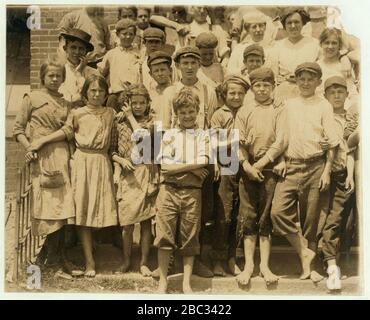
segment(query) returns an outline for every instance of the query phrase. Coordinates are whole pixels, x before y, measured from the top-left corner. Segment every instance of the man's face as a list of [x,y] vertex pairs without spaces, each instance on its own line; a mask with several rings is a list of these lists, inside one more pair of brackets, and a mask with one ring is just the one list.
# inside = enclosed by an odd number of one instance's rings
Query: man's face
[[316,88],[321,84],[321,79],[315,74],[311,72],[307,71],[301,71],[296,77],[296,82],[302,96],[305,97],[309,97],[314,95],[315,93]]
[[120,30],[117,34],[117,35],[120,40],[121,46],[126,48],[131,46],[133,41],[135,37],[135,32],[134,28],[130,28],[132,27],[129,28]]
[[123,19],[127,19],[136,20],[135,14],[133,10],[128,8],[122,8],[121,13],[121,14],[120,18]]
[[333,85],[326,89],[325,94],[326,99],[329,101],[332,106],[334,110],[337,109],[342,109],[344,108],[344,104],[348,95],[347,89],[343,86],[334,84],[335,85]]
[[147,10],[143,9],[138,9],[138,16],[137,18],[138,24],[137,24],[139,28],[143,30],[149,27],[149,14]]
[[69,61],[76,65],[80,63],[80,59],[85,56],[86,56],[87,50],[85,44],[82,42],[77,40],[73,41],[68,40],[65,49],[66,54]]
[[164,85],[170,83],[172,73],[172,69],[170,67],[167,63],[158,63],[160,64],[151,65],[150,70],[150,74],[156,82],[160,85]]
[[253,54],[251,54],[247,56],[244,61],[245,66],[247,69],[248,73],[249,73],[258,68],[262,66],[264,62],[262,57],[259,55]]
[[254,83],[252,87],[252,92],[254,93],[255,97],[255,98],[258,102],[262,103],[266,101],[272,97],[272,92],[274,87],[270,82],[264,81],[258,81]]
[[190,80],[195,80],[197,77],[197,73],[199,69],[200,65],[200,63],[198,59],[190,56],[191,57],[180,57],[180,60],[178,64],[178,67],[181,73],[183,79]]
[[289,38],[296,38],[300,36],[301,35],[301,31],[303,27],[303,24],[301,16],[297,13],[294,13],[287,18],[285,22],[285,27]]
[[207,66],[211,65],[214,61],[215,53],[215,49],[213,48],[199,48],[200,51],[201,63],[203,66]]
[[266,28],[266,23],[252,23],[254,24],[250,24],[249,29],[250,30],[248,30],[251,35],[253,41],[258,42],[262,41],[263,40]]
[[198,113],[196,107],[194,106],[189,105],[178,109],[177,112],[178,119],[180,126],[181,127],[185,129],[190,129],[195,127]]
[[146,49],[148,55],[156,51],[159,51],[163,49],[164,44],[162,40],[158,39],[148,39],[144,41],[146,42],[145,43]]
[[206,7],[202,6],[198,7],[199,6],[194,6],[193,9],[193,17],[195,21],[201,24],[206,22],[206,19],[208,15],[208,11]]
[[238,84],[234,83],[229,83],[227,89],[225,102],[228,107],[235,109],[239,108],[242,106],[246,92],[245,88],[242,86]]

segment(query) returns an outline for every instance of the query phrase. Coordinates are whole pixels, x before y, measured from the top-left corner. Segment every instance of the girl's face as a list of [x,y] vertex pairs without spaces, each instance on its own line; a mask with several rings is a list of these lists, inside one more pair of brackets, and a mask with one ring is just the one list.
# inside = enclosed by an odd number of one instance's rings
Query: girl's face
[[75,41],[68,41],[68,42],[65,48],[66,53],[69,61],[76,65],[80,63],[80,59],[85,56],[86,56],[87,50],[85,44],[82,42],[77,40]]
[[131,47],[133,41],[135,37],[135,32],[134,28],[130,28],[120,30],[117,34],[118,38],[120,39],[120,43],[122,47],[126,48]]
[[254,23],[249,26],[249,30],[248,30],[251,35],[253,41],[258,42],[259,42],[263,40],[266,28],[266,23]]
[[271,98],[273,89],[274,87],[270,82],[264,81],[258,81],[252,85],[252,90],[255,96],[256,101],[260,102],[261,103],[266,101]]
[[106,98],[107,93],[104,88],[100,87],[98,82],[96,81],[95,81],[91,83],[87,91],[87,98],[90,105],[93,106],[99,107],[102,106]]
[[64,80],[63,76],[63,72],[62,68],[54,66],[49,66],[46,73],[44,77],[44,87],[48,90],[54,92],[58,92],[59,87],[60,87]]
[[294,13],[287,18],[285,22],[285,27],[288,34],[288,38],[295,39],[293,38],[297,38],[301,36],[301,31],[303,27],[303,23],[300,14],[296,13]]
[[321,46],[323,50],[323,53],[326,58],[332,58],[338,56],[340,48],[340,43],[338,38],[336,35],[332,34],[326,40],[322,42]]
[[144,115],[149,106],[148,107],[148,102],[147,97],[146,97],[142,95],[135,95],[131,97],[131,106],[133,115],[137,117],[140,117]]
[[229,83],[228,85],[225,102],[228,107],[235,109],[239,108],[242,106],[246,92],[243,86],[233,83]]

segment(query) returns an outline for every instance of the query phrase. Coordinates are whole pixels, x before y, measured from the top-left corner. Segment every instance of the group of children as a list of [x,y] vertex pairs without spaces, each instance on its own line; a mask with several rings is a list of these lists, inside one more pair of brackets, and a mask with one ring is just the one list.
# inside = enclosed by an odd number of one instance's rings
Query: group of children
[[[223,61],[230,49],[220,48],[218,39],[211,31],[198,33],[193,44],[179,47],[173,56],[166,49],[166,34],[160,28],[146,27],[142,34],[145,50],[144,57],[133,43],[137,34],[137,23],[125,17],[116,23],[116,34],[119,45],[105,53],[95,68],[89,67],[86,55],[94,50],[89,34],[76,27],[63,32],[65,64],[60,59],[48,61],[41,66],[40,75],[42,89],[25,96],[14,129],[14,137],[27,149],[26,160],[31,163],[33,192],[33,235],[48,235],[48,242],[62,243],[63,225],[75,224],[81,239],[85,258],[85,276],[91,277],[96,275],[93,253],[92,229],[121,225],[123,245],[123,264],[119,272],[127,272],[130,268],[134,225],[140,222],[141,272],[144,276],[159,276],[159,292],[167,292],[167,276],[174,250],[184,257],[183,293],[192,293],[190,281],[192,272],[202,276],[225,276],[227,272],[233,274],[241,285],[248,285],[253,274],[255,249],[258,241],[260,252],[260,273],[269,286],[280,279],[270,270],[271,232],[284,236],[298,253],[302,267],[301,279],[321,280],[312,267],[318,248],[318,240],[322,237],[322,252],[328,267],[328,289],[341,289],[338,261],[341,228],[355,184],[354,179],[355,158],[358,142],[358,110],[345,110],[349,94],[347,78],[337,75],[329,76],[322,85],[323,70],[317,62],[308,61],[298,64],[288,78],[297,93],[288,99],[275,95],[279,84],[277,71],[266,60],[265,49],[254,39],[265,26],[258,16],[256,27],[251,21],[249,42],[243,50],[242,67],[236,72],[228,72]],[[148,265],[149,250],[153,242],[152,220],[156,222],[154,244],[158,249],[158,269],[151,271]],[[222,149],[236,154],[237,169],[227,171],[232,165],[232,157],[225,161],[220,155]],[[245,265],[241,272],[236,261],[236,248],[244,246]],[[193,23],[202,25],[204,13],[200,8]],[[285,19],[295,18],[299,12],[292,10]],[[232,144],[236,133],[239,138],[236,151]],[[210,132],[217,133],[216,146]],[[321,85],[324,93],[316,92]],[[155,139],[160,139],[157,149]],[[219,138],[226,132],[225,139]]]

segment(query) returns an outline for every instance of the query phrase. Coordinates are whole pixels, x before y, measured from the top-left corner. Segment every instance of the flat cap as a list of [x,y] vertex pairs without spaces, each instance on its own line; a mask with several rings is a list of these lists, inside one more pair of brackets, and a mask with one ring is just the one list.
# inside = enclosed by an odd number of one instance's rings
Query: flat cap
[[254,10],[250,12],[249,12],[244,15],[243,16],[243,23],[245,24],[266,23],[267,23],[267,19],[266,15],[261,12]]
[[297,66],[294,73],[296,77],[300,72],[305,71],[307,71],[316,74],[321,78],[322,74],[322,71],[320,65],[315,62],[306,62]]
[[223,86],[225,86],[229,83],[234,83],[240,85],[245,88],[245,89],[247,92],[250,87],[250,86],[246,80],[244,78],[239,75],[233,74],[229,74],[231,75],[226,76],[225,80],[224,78]]
[[263,47],[257,44],[253,44],[248,46],[244,49],[243,55],[244,59],[249,55],[253,54],[256,55],[263,57],[264,57],[264,51]]
[[122,19],[117,22],[115,28],[116,32],[118,32],[123,29],[126,29],[130,27],[134,27],[136,30],[136,23],[132,19],[128,19],[124,18],[126,19]]
[[148,27],[150,28],[145,29],[143,33],[143,39],[146,40],[154,39],[165,40],[165,34],[161,29],[152,27]]
[[275,83],[275,77],[273,72],[271,68],[265,67],[261,67],[252,71],[249,75],[250,80],[252,85],[255,83],[259,81],[268,82],[274,85]]
[[182,57],[188,57],[190,56],[200,59],[200,52],[198,48],[194,46],[187,46],[180,48],[175,54],[174,60],[175,62],[179,62],[179,58]]
[[324,90],[325,90],[331,86],[333,85],[337,85],[342,86],[346,88],[347,88],[347,83],[344,77],[338,76],[332,76],[327,79],[324,84]]
[[172,60],[172,56],[167,53],[163,51],[155,51],[148,56],[147,65],[149,66],[161,63],[169,63],[171,66]]
[[218,41],[216,37],[213,33],[209,32],[203,32],[199,34],[196,39],[196,46],[199,48],[216,48],[218,44]]

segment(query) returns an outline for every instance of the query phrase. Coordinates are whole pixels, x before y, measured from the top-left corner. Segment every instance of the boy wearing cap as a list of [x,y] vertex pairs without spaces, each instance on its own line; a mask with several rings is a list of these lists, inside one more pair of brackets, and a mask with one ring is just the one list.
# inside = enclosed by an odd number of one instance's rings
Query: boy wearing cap
[[[193,269],[194,257],[200,253],[199,235],[201,222],[202,185],[208,173],[206,169],[208,162],[208,139],[203,130],[197,130],[197,115],[199,111],[200,99],[190,88],[183,87],[174,99],[173,108],[179,120],[179,127],[165,133],[161,144],[161,149],[157,159],[161,167],[161,184],[156,203],[157,210],[156,219],[156,238],[154,243],[158,248],[158,260],[160,277],[158,293],[167,293],[167,276],[169,261],[173,249],[177,249],[183,257],[184,270],[183,281],[183,293],[192,293],[190,279]],[[182,149],[191,142],[196,151],[188,154]]]
[[[213,274],[219,276],[225,276],[226,274],[223,263],[227,262],[230,273],[236,275],[241,272],[236,264],[236,223],[239,204],[239,196],[238,183],[240,175],[239,169],[229,175],[220,175],[220,168],[217,168],[215,178],[219,182],[216,194],[215,205],[216,216],[215,221],[215,235],[213,243],[213,249],[214,253],[213,258]],[[227,143],[219,140],[218,147],[226,147],[230,150],[230,139],[234,133],[235,125],[235,119],[243,103],[245,95],[249,88],[249,84],[241,77],[237,75],[229,75],[222,84],[222,97],[225,104],[214,112],[211,121],[211,127],[215,130],[226,129],[228,134],[227,137]],[[230,164],[222,164],[221,159],[214,165],[230,168]]]
[[219,62],[215,62],[215,48],[217,47],[218,43],[216,36],[209,32],[203,32],[197,36],[196,41],[196,45],[200,52],[200,60],[201,66],[198,72],[197,76],[202,80],[210,85],[215,88],[223,82],[224,78],[224,68]]
[[331,175],[331,184],[329,188],[329,202],[328,207],[325,207],[326,220],[322,232],[322,240],[323,238],[322,249],[324,260],[328,265],[327,274],[328,272],[327,286],[329,290],[337,290],[341,289],[340,270],[336,260],[340,245],[340,237],[343,221],[345,221],[350,211],[349,206],[351,195],[355,188],[354,181],[354,150],[349,150],[346,140],[348,133],[346,130],[349,126],[348,120],[344,106],[348,94],[346,80],[342,77],[334,76],[327,79],[324,85],[325,91],[325,98],[329,101],[333,108],[337,134],[341,137],[338,149],[334,159]]
[[285,133],[285,114],[284,107],[276,104],[272,95],[275,84],[274,72],[270,68],[262,67],[250,72],[251,89],[254,95],[253,104],[243,107],[237,116],[235,127],[239,129],[240,135],[240,150],[241,178],[239,182],[239,188],[240,206],[239,210],[237,240],[239,244],[243,242],[244,246],[245,264],[243,272],[236,279],[242,285],[247,285],[253,273],[254,267],[254,255],[258,235],[260,252],[260,273],[264,278],[267,285],[278,282],[278,277],[269,269],[269,262],[272,226],[270,214],[273,197],[278,177],[281,173],[277,165],[286,146]]
[[[321,83],[322,72],[320,66],[316,63],[307,62],[298,66],[295,71],[296,80],[300,95],[296,98],[288,99],[285,106],[286,122],[286,138],[289,143],[284,155],[286,166],[285,178],[277,183],[271,213],[274,229],[279,235],[284,235],[297,252],[300,258],[303,271],[300,278],[305,279],[311,277],[312,281],[322,280],[315,277],[315,273],[311,273],[311,265],[316,253],[317,245],[317,232],[320,213],[320,208],[323,192],[327,190],[330,184],[330,177],[335,150],[339,143],[340,138],[337,132],[332,107],[329,102],[320,96],[315,95],[315,90]],[[298,217],[297,206],[299,204],[299,215],[302,234],[298,229],[296,223]],[[326,153],[319,144],[324,141],[324,136],[327,149]]]
[[72,103],[72,107],[81,107],[85,105],[85,103],[82,99],[81,95],[81,91],[85,81],[85,79],[92,75],[98,73],[96,69],[92,68],[87,65],[87,53],[93,51],[94,47],[90,42],[90,35],[79,29],[72,29],[67,32],[61,33],[60,37],[64,37],[65,41],[63,48],[67,57],[67,61],[65,65],[66,72],[65,80],[59,88],[59,92],[63,95],[64,99]]
[[119,94],[126,89],[128,84],[136,84],[140,82],[140,54],[138,50],[134,48],[132,44],[136,33],[136,25],[134,21],[129,19],[120,19],[116,25],[116,33],[120,41],[120,45],[115,48],[110,50],[104,57],[102,62],[98,64],[98,69],[102,76],[109,78],[110,89],[110,93],[106,105],[112,107],[117,110],[119,109],[118,102]]

